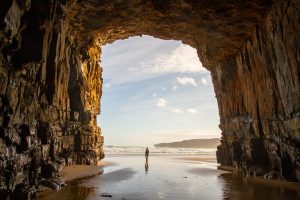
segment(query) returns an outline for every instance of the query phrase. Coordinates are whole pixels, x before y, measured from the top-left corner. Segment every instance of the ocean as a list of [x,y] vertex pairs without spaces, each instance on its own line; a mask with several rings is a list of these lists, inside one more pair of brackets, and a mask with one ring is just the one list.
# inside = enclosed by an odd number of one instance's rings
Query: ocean
[[[148,147],[150,152],[150,155],[215,155],[216,151],[216,149],[209,149],[181,148],[177,148],[157,147]],[[143,155],[145,152],[146,147],[130,146],[104,146],[104,151],[106,155]]]

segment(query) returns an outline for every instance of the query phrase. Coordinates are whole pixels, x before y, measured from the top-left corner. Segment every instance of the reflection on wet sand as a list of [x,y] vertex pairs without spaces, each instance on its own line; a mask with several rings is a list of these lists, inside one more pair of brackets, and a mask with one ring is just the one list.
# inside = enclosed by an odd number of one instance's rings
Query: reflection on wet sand
[[45,200],[82,200],[87,199],[87,197],[91,195],[94,191],[94,188],[92,187],[86,187],[82,185],[80,185],[81,181],[75,181],[68,183],[68,185],[62,189],[58,191],[46,191],[39,194],[38,199]]
[[149,169],[148,158],[146,158],[145,167],[145,174],[147,174]]
[[123,168],[121,169],[117,169],[113,171],[105,173],[105,168],[104,170],[104,174],[100,176],[97,176],[86,181],[84,181],[84,185],[89,187],[98,186],[110,185],[117,182],[124,181],[125,181],[133,177],[136,172],[131,168]]
[[58,192],[48,192],[40,195],[40,199],[47,200],[54,199],[65,200],[78,199],[82,200],[86,199],[93,200],[103,199],[102,195],[103,193],[111,195],[110,200],[125,199],[135,200],[172,199],[176,200],[186,199],[217,200],[224,199],[241,200],[260,199],[273,200],[286,199],[291,200],[296,199],[300,199],[300,190],[294,190],[267,184],[263,184],[252,179],[244,179],[243,177],[222,171],[216,169],[217,165],[215,163],[182,161],[180,162],[176,159],[168,157],[151,157],[151,173],[149,173],[149,162],[145,162],[143,156],[133,156],[129,157],[123,156],[109,158],[110,161],[119,164],[103,168],[105,174],[84,180],[73,182]]
[[240,200],[240,199],[247,200],[257,199],[262,200],[289,200],[300,199],[300,188],[297,190],[283,188],[272,185],[262,184],[252,179],[245,178],[241,175],[234,174],[230,173],[227,173],[218,175],[218,179],[223,181],[222,192],[223,190],[223,199],[227,199]]

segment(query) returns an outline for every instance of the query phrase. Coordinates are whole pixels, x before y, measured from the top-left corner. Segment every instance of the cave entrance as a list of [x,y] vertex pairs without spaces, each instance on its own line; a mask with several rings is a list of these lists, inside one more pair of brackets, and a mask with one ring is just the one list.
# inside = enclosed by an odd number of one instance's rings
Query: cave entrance
[[128,146],[152,146],[157,143],[166,142],[172,142],[190,139],[211,138],[220,138],[218,109],[214,91],[211,79],[210,72],[203,67],[198,57],[197,50],[179,41],[171,40],[161,40],[144,34],[142,37],[131,37],[125,40],[118,40],[111,44],[102,47],[101,61],[103,82],[103,95],[101,99],[101,116],[98,117],[98,124],[102,129],[105,139],[105,145]]
[[[255,95],[255,90],[248,91],[247,85],[252,85],[253,81],[250,76],[238,71],[236,59],[238,52],[242,52],[245,43],[256,34],[261,39],[259,25],[263,20],[271,2],[267,1],[254,1],[240,2],[234,1],[218,3],[214,2],[176,1],[112,1],[103,3],[93,2],[88,6],[86,2],[79,2],[75,12],[71,16],[70,22],[74,28],[75,40],[80,46],[81,71],[84,76],[85,84],[78,84],[76,77],[76,70],[71,70],[68,93],[71,99],[82,99],[82,88],[84,89],[85,99],[83,104],[79,101],[70,102],[71,109],[80,112],[82,121],[96,125],[96,116],[99,112],[99,103],[102,93],[101,70],[99,60],[102,46],[118,40],[134,36],[150,35],[156,38],[181,41],[197,50],[197,55],[205,67],[211,72],[217,97],[220,116],[220,125],[223,135],[236,132],[236,126],[231,126],[231,120],[239,122],[251,114],[256,117],[252,102],[244,106],[244,98],[248,99],[247,94]],[[219,147],[219,155],[225,155],[231,158],[232,145],[227,142],[236,138],[222,138],[222,143],[228,143]],[[106,131],[104,122],[99,123],[105,135],[105,141],[107,146],[111,134]],[[113,117],[112,126],[121,127]],[[241,58],[248,57],[248,50],[242,53]],[[162,106],[166,103],[163,98],[159,102]],[[107,116],[102,106],[102,116]],[[247,83],[239,84],[244,78]],[[108,96],[104,92],[103,99]],[[77,42],[77,32],[80,37]],[[107,68],[103,65],[104,73]],[[102,143],[102,139],[99,148],[100,150]],[[137,111],[132,109],[132,113]],[[249,59],[244,62],[247,64]],[[97,133],[101,132],[98,128]]]

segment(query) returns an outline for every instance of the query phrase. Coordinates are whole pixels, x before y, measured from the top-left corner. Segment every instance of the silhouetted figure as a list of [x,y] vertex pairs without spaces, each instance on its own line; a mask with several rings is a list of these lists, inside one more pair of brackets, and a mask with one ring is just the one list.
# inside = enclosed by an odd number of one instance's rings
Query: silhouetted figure
[[145,153],[146,162],[148,165],[148,162],[149,150],[147,146]]

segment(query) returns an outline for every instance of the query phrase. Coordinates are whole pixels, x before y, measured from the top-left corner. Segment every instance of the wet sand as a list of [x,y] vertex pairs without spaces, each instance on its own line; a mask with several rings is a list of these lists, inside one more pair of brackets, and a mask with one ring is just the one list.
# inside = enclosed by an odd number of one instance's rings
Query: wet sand
[[81,165],[67,166],[62,169],[61,175],[61,179],[66,182],[78,179],[86,178],[101,174],[103,173],[103,166],[107,166],[112,164],[108,162],[100,162],[99,161],[98,166],[86,165]]
[[192,155],[194,156],[189,155],[187,156],[176,157],[176,159],[187,161],[205,162],[216,163],[217,163],[216,158],[216,156],[214,155],[200,155],[202,156],[196,155]]
[[[71,200],[79,200],[87,199],[92,200],[101,199],[124,200],[149,200],[164,199],[168,200],[195,199],[207,200],[230,199],[237,200],[264,199],[269,200],[286,199],[291,200],[296,199],[300,199],[300,192],[297,188],[282,187],[279,185],[265,184],[255,180],[246,179],[238,175],[217,169],[218,164],[204,156],[203,159],[195,157],[177,156],[154,156],[149,158],[148,166],[145,165],[145,158],[142,156],[131,156],[117,155],[111,156],[107,155],[105,160],[113,163],[113,165],[103,167],[104,171],[102,175],[83,180],[70,182],[66,187],[59,191],[55,192],[50,192],[39,197],[44,200],[52,199]],[[113,197],[103,197],[108,194]]]

